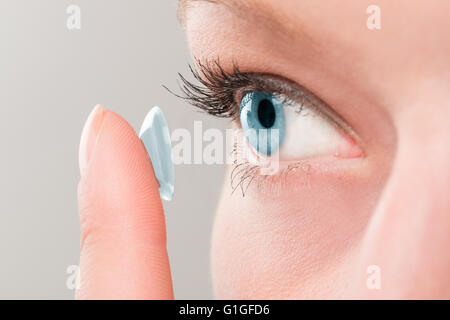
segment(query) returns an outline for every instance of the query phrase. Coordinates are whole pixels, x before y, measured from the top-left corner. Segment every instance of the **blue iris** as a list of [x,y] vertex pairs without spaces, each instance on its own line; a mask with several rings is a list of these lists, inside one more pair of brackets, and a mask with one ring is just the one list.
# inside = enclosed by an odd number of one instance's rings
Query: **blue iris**
[[252,147],[261,154],[269,156],[279,149],[284,139],[285,131],[285,120],[282,103],[278,98],[271,94],[258,91],[255,91],[245,94],[241,101],[240,108],[240,120],[243,132]]

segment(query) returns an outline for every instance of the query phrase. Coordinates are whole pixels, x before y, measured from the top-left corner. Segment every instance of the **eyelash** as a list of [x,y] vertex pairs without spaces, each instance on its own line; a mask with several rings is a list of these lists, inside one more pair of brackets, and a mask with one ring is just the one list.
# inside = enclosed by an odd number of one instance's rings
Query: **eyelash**
[[[182,82],[178,84],[183,94],[176,94],[165,86],[166,90],[201,110],[216,117],[233,119],[239,123],[240,100],[246,92],[257,90],[268,92],[280,98],[283,104],[288,105],[293,100],[289,97],[295,97],[295,102],[301,106],[297,112],[301,112],[304,104],[315,109],[337,126],[345,129],[347,125],[336,115],[319,106],[324,103],[314,97],[304,88],[292,83],[289,85],[285,84],[286,80],[273,75],[241,72],[235,62],[231,72],[225,71],[218,60],[202,62],[196,58],[195,62],[196,68],[189,64],[189,69],[197,84],[189,80],[180,73],[177,74]],[[306,173],[306,185],[309,186],[309,176],[312,166],[306,161],[302,161],[290,165],[274,176],[263,176],[258,173],[259,167],[246,161],[238,163],[235,159],[230,179],[231,183],[232,193],[240,187],[243,197],[251,183],[257,181],[259,190],[261,186],[260,182],[281,182],[291,172],[300,169]],[[232,152],[236,160],[242,147],[236,142]],[[267,183],[271,187],[276,185],[272,183]],[[271,188],[271,192],[276,191]]]
[[[291,100],[287,98],[294,94],[296,102],[302,105],[307,103],[309,107],[318,108],[318,103],[314,102],[305,88],[298,88],[295,92],[282,82],[287,80],[276,79],[277,76],[266,74],[246,73],[242,73],[236,63],[233,64],[233,71],[229,72],[225,71],[218,60],[208,61],[204,63],[197,59],[196,61],[197,69],[189,64],[189,69],[195,80],[199,82],[199,86],[186,78],[180,73],[177,73],[181,81],[179,84],[183,95],[178,95],[165,87],[168,91],[192,105],[207,113],[217,117],[235,119],[239,118],[239,101],[246,92],[259,90],[269,92],[279,98],[283,104],[288,104]],[[325,114],[332,122],[334,119]]]
[[199,82],[199,85],[194,83],[187,79],[180,73],[177,73],[181,81],[180,86],[183,95],[175,95],[203,111],[217,117],[237,119],[239,115],[239,111],[236,107],[235,95],[237,90],[251,85],[252,83],[248,73],[241,73],[236,64],[233,67],[233,73],[225,72],[218,60],[204,63],[199,60],[196,60],[197,69],[189,64],[189,69],[195,80]]

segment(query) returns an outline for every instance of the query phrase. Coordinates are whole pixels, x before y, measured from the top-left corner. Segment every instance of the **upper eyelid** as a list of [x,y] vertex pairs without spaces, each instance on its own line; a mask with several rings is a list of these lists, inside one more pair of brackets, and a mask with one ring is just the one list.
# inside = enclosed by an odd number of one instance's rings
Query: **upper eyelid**
[[179,73],[179,77],[181,81],[180,87],[183,95],[176,94],[166,87],[165,88],[170,92],[202,110],[219,117],[230,117],[235,119],[239,117],[239,99],[244,91],[257,90],[263,90],[271,93],[284,95],[298,102],[305,103],[313,107],[317,106],[319,100],[305,88],[292,81],[276,75],[263,73],[259,73],[241,72],[236,63],[233,63],[233,68],[231,72],[223,69],[219,60],[204,61],[195,58],[195,69],[191,64],[189,67],[192,74],[201,85],[192,82]]
[[346,132],[351,135],[356,137],[356,135],[348,124],[327,104],[314,94],[304,87],[288,79],[276,75],[261,73],[248,73],[249,78],[253,80],[255,85],[244,88],[236,92],[235,101],[235,109],[240,107],[240,101],[245,94],[251,91],[256,90],[265,91],[272,94],[281,96],[282,102],[283,104],[292,103],[299,103],[307,108],[313,109],[316,112],[323,117],[338,129]]
[[243,92],[252,90],[265,90],[271,93],[278,94],[282,94],[298,103],[307,102],[309,107],[313,108],[327,120],[339,129],[344,131],[358,141],[361,141],[357,135],[344,119],[341,118],[338,113],[319,97],[304,87],[293,81],[277,75],[262,73],[241,72],[237,64],[233,63],[232,73],[224,70],[219,60],[205,61],[195,59],[195,68],[190,65],[190,70],[195,79],[201,84],[199,85],[192,82],[180,74],[182,95],[175,94],[169,88],[165,87],[170,92],[202,110],[212,115],[219,117],[227,117],[236,120],[239,118],[239,113],[240,101],[236,100],[241,98]]
[[360,139],[356,133],[346,121],[328,104],[315,94],[306,88],[293,81],[277,75],[267,74],[250,73],[250,75],[257,77],[259,79],[264,79],[265,83],[270,83],[266,88],[266,90],[274,90],[270,93],[281,94],[297,103],[306,103],[307,107],[311,108],[338,129],[345,132],[356,140],[360,142]]
[[315,95],[311,93],[305,88],[297,84],[290,80],[281,77],[276,75],[268,74],[248,73],[249,77],[253,79],[256,85],[253,87],[245,88],[239,92],[237,96],[238,100],[247,92],[254,90],[263,90],[270,93],[284,97],[299,103],[306,103],[310,106],[316,108],[321,102]]

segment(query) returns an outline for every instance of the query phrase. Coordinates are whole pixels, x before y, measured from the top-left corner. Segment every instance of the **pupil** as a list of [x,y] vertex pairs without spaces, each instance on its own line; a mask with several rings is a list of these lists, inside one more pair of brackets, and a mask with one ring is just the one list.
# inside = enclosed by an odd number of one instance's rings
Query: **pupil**
[[258,109],[258,119],[263,127],[267,128],[271,128],[274,124],[276,115],[275,110],[273,103],[266,99],[264,99],[259,102]]

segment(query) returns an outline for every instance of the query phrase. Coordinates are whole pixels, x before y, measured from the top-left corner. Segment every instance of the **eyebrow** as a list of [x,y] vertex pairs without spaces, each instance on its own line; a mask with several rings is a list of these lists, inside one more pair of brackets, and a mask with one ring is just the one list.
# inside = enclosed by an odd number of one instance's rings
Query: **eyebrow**
[[295,24],[289,23],[289,19],[284,18],[282,13],[274,11],[267,1],[259,0],[179,0],[178,5],[177,16],[180,24],[185,28],[186,22],[186,13],[194,3],[206,2],[224,6],[226,7],[237,16],[247,19],[251,19],[258,23],[262,23],[272,30],[277,31],[281,37],[291,40],[300,36],[304,39],[313,44],[314,42],[311,36],[307,34],[304,27],[299,20],[295,20]]

